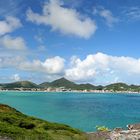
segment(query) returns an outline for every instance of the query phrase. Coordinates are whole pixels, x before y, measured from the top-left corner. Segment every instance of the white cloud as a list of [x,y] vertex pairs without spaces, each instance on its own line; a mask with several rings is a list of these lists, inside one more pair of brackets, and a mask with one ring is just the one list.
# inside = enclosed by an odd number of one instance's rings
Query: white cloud
[[0,36],[5,34],[8,33],[9,33],[22,26],[22,25],[19,19],[15,17],[7,16],[5,20],[1,20],[0,23]]
[[[102,53],[97,53],[95,54],[89,54],[85,59],[81,60],[80,58],[76,57],[72,57],[70,61],[67,61],[63,58],[59,56],[51,57],[53,58],[48,58],[44,61],[38,60],[27,60],[29,59],[18,56],[20,57],[7,57],[9,58],[4,57],[0,57],[0,68],[9,68],[7,69],[14,68],[20,71],[25,71],[29,74],[33,73],[39,76],[45,76],[44,77],[44,82],[46,78],[47,79],[53,79],[64,76],[70,80],[80,82],[90,82],[94,84],[107,84],[115,82],[123,82],[136,84],[140,83],[140,58],[127,57],[123,56],[113,56]],[[65,62],[67,64],[67,68],[65,64]],[[43,77],[41,78],[43,81]]]
[[108,26],[111,27],[120,20],[116,17],[114,16],[113,16],[112,12],[110,10],[106,9],[105,8],[101,6],[102,7],[97,7],[96,9],[96,6],[93,10],[93,14],[97,15],[97,14],[103,18],[104,18],[105,21]]
[[19,70],[34,72],[45,73],[43,74],[54,75],[58,75],[56,74],[60,75],[63,74],[64,70],[64,66],[65,60],[62,58],[58,56],[57,56],[50,58],[49,58],[44,61],[36,60],[30,61],[25,58],[19,56],[17,57],[0,57],[0,68],[15,68]]
[[8,49],[15,50],[25,50],[26,49],[26,45],[25,41],[22,37],[18,37],[14,38],[8,35],[6,35],[0,38],[0,47],[4,47]]
[[62,2],[61,4],[59,0],[50,0],[50,2],[45,4],[43,8],[43,13],[42,15],[37,13],[34,13],[30,8],[27,12],[27,18],[29,21],[36,22],[34,23],[41,25],[39,24],[49,25],[52,27],[52,31],[58,30],[59,31],[64,34],[69,34],[85,38],[89,38],[92,34],[94,34],[97,28],[97,27],[94,21],[87,17],[85,17],[79,14],[76,10],[64,7],[63,8]]
[[50,74],[59,74],[63,72],[64,68],[64,61],[66,61],[62,58],[58,56],[54,56],[56,57],[46,59],[44,62],[43,62],[39,60],[33,60],[33,62],[25,61],[21,63],[20,63],[19,67],[20,69],[29,71],[42,72]]
[[18,81],[22,80],[21,79],[19,75],[20,74],[15,74],[11,76],[11,80]]
[[78,81],[84,81],[91,80],[95,78],[99,71],[97,71],[103,69],[103,70],[107,69],[108,60],[107,60],[108,58],[103,55],[99,53],[100,54],[94,55],[88,55],[83,61],[78,58],[75,57],[71,59],[72,68],[71,66],[71,68],[66,70],[66,77],[73,80]]
[[112,26],[114,23],[118,22],[118,19],[112,15],[111,11],[105,9],[100,12],[100,16],[101,16],[105,19],[108,26]]
[[89,55],[83,60],[82,60],[79,58],[72,58],[71,63],[71,67],[65,70],[65,76],[69,79],[76,81],[82,81],[86,82],[91,81],[100,84],[106,84],[119,81],[130,82],[131,84],[132,80],[136,80],[134,77],[136,78],[137,77],[137,81],[140,77],[140,59],[136,59],[131,57],[123,57],[125,56],[120,57],[112,56],[101,53],[96,53],[98,54],[93,54]]

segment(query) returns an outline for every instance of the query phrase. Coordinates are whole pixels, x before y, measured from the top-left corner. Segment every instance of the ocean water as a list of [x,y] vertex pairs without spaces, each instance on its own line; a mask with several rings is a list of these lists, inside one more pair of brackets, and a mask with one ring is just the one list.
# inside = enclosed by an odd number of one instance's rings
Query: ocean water
[[136,123],[140,123],[140,94],[114,94],[82,93],[55,93],[33,92],[0,92],[0,103],[7,104],[11,106],[28,115],[34,116],[45,120],[67,124],[71,126],[87,132],[95,131],[95,129],[96,125],[103,126],[103,125],[108,127],[111,129],[117,127],[121,127],[125,128],[127,124]]

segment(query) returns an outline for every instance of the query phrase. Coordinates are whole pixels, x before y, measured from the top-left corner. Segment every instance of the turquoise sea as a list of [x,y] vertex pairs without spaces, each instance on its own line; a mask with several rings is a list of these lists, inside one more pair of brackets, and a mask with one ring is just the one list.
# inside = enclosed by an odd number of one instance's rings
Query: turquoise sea
[[49,121],[63,123],[79,129],[83,131],[95,131],[95,126],[97,125],[101,126],[104,125],[110,128],[121,127],[125,127],[127,124],[136,123],[140,122],[140,94],[108,94],[86,93],[54,93],[34,92],[0,92],[0,103],[7,104],[11,106],[28,115],[29,115],[44,119]]

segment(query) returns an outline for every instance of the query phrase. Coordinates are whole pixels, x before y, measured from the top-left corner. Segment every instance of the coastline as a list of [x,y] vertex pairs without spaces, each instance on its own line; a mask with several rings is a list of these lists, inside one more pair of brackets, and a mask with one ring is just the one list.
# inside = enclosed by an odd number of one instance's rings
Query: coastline
[[43,91],[38,91],[24,90],[19,90],[21,91],[17,90],[0,90],[0,94],[2,92],[14,92],[19,93],[17,92],[22,93],[72,93],[79,94],[83,93],[88,94],[140,94],[140,92],[125,91],[113,91],[115,92],[109,91],[45,91],[41,90]]

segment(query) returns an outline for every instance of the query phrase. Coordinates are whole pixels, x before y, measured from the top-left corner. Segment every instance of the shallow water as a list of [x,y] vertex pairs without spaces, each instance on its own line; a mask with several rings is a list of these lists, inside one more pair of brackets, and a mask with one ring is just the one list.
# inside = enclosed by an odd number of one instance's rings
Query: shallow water
[[54,93],[34,92],[0,92],[0,103],[8,104],[9,105],[28,115],[34,116],[40,118],[50,121],[54,122],[58,122],[67,124],[71,126],[79,129],[83,131],[94,131],[96,124],[100,126],[104,125],[110,128],[119,127],[125,127],[127,124],[136,123],[140,122],[140,94],[112,94],[80,93]]

